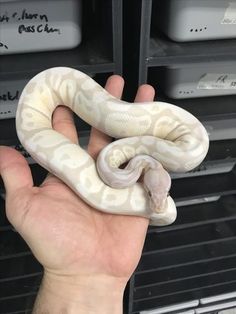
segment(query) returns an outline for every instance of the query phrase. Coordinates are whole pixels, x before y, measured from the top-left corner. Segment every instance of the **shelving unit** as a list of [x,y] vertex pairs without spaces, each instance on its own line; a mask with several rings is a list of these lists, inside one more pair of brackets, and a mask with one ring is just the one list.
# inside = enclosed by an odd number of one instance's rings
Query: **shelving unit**
[[[221,139],[218,131],[210,136],[211,141],[208,155],[204,161],[198,168],[186,175],[173,176],[171,194],[177,203],[178,217],[174,224],[164,227],[150,227],[146,239],[142,256],[139,264],[129,283],[127,295],[127,305],[126,309],[128,314],[141,313],[149,314],[217,313],[217,305],[220,309],[236,307],[236,271],[235,265],[236,251],[235,247],[236,201],[235,179],[236,143],[236,124],[229,133],[225,132],[226,138]],[[166,96],[160,85],[163,67],[187,65],[202,62],[235,62],[236,39],[192,42],[181,43],[170,40],[156,27],[157,21],[160,17],[158,9],[163,0],[140,0],[129,2],[126,6],[126,20],[133,14],[132,28],[125,38],[134,37],[127,45],[137,47],[132,50],[127,47],[127,58],[133,61],[132,74],[127,71],[127,75],[132,83],[132,91],[127,94],[130,99],[134,96],[135,90],[139,85],[148,83],[156,88],[156,100],[173,103],[189,111],[200,119],[204,123],[222,124],[222,130],[228,127],[235,117],[236,113],[236,95],[212,97],[181,99],[171,99]],[[202,299],[232,292],[235,294],[230,297],[228,304],[225,296],[209,303],[206,308]]]
[[[127,287],[125,295],[124,314],[140,313],[156,309],[154,313],[184,314],[200,314],[204,307],[208,308],[204,313],[215,313],[211,308],[221,305],[221,309],[233,307],[236,301],[236,165],[236,133],[228,137],[211,141],[208,154],[204,162],[196,169],[188,174],[172,175],[173,179],[171,194],[177,203],[178,215],[176,222],[170,226],[149,228],[140,262]],[[157,89],[156,99],[173,103],[191,112],[203,122],[232,120],[236,118],[236,96],[211,97],[177,100],[169,99],[160,88],[157,74],[166,66],[203,62],[223,62],[235,61],[236,39],[188,43],[174,43],[153,26],[154,18],[158,19],[158,6],[163,0],[131,0],[127,1],[117,0],[85,0],[83,8],[83,36],[81,45],[74,49],[61,51],[33,53],[0,56],[0,82],[12,78],[24,78],[29,79],[38,72],[50,67],[59,66],[69,66],[94,75],[95,80],[102,84],[111,73],[124,74],[127,83],[125,99],[130,100],[139,84],[150,83]],[[3,199],[0,195],[0,314],[11,314],[30,313],[42,276],[42,269],[31,253],[29,248],[9,223],[5,215]],[[19,147],[13,119],[0,120],[0,144]],[[36,164],[30,164],[35,184],[41,183],[47,172]],[[76,118],[77,127],[85,143],[89,132],[89,126]],[[0,194],[4,192],[3,184],[0,179]],[[123,16],[125,32],[123,32]],[[219,134],[215,132],[214,139]],[[212,301],[211,296],[217,296]]]
[[[104,84],[108,76],[113,73],[122,75],[123,67],[123,54],[122,50],[123,40],[123,36],[122,31],[123,27],[122,0],[106,0],[102,1],[94,0],[83,1],[83,9],[82,42],[77,48],[69,50],[5,55],[0,55],[0,81],[11,79],[29,79],[39,72],[47,68],[58,66],[65,66],[72,67],[93,75],[100,84]],[[29,248],[19,235],[13,228],[8,221],[5,215],[3,195],[4,189],[2,180],[0,179],[0,291],[0,313],[5,314],[16,313],[14,314],[27,313],[31,313],[32,308],[42,276],[42,268],[33,256]],[[19,143],[16,134],[14,119],[4,119],[0,121],[0,145],[15,146],[17,148]],[[35,184],[39,185],[43,180],[46,175],[46,171],[36,164],[30,164]],[[86,142],[90,127],[86,124],[76,117],[76,125],[80,134],[82,141]]]
[[148,0],[139,2],[139,7],[141,11],[140,32],[140,43],[139,47],[140,51],[139,66],[139,85],[147,82],[148,78],[148,70],[152,67],[172,65],[207,61],[207,62],[235,60],[236,39],[224,40],[205,41],[180,43],[169,40],[166,36],[161,33],[152,25],[155,13],[155,19],[158,19],[158,4],[159,6],[158,0]]
[[122,74],[122,1],[111,1],[105,0],[99,5],[97,1],[89,0],[83,4],[83,22],[82,29],[83,35],[81,44],[76,49],[56,51],[10,55],[2,55],[0,67],[0,79],[8,77],[11,75],[26,75],[30,76],[49,67],[62,66],[69,66],[90,73],[94,73],[113,72],[118,74]]

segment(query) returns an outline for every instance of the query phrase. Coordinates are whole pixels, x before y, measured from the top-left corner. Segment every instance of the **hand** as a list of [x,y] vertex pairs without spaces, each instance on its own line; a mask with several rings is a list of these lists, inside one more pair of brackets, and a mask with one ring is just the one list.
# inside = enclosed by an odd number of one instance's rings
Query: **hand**
[[[8,219],[25,240],[38,260],[44,266],[44,277],[38,298],[35,307],[35,313],[42,313],[51,307],[50,313],[59,313],[59,307],[77,309],[76,313],[94,313],[117,313],[121,311],[123,291],[127,282],[134,271],[140,258],[148,225],[148,220],[140,217],[105,214],[92,208],[84,202],[60,180],[50,173],[39,188],[34,186],[29,166],[20,153],[8,147],[1,146],[0,151],[0,174],[3,179],[6,190],[6,211]],[[56,109],[53,116],[53,127],[74,142],[79,143],[71,112],[66,108],[61,106]],[[111,141],[109,137],[95,129],[92,129],[88,147],[88,151],[95,160],[101,149]],[[124,82],[120,76],[114,75],[109,78],[105,87],[110,93],[119,98],[122,94]],[[138,89],[135,101],[152,101],[154,97],[154,89],[148,85],[143,85]],[[112,303],[112,310],[107,308],[108,297]]]

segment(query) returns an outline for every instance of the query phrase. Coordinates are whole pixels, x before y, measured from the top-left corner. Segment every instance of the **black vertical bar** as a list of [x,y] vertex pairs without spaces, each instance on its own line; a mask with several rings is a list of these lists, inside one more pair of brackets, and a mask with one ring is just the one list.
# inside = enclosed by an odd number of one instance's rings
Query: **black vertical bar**
[[147,74],[148,70],[147,63],[148,55],[150,40],[151,15],[152,7],[152,0],[142,0],[141,17],[141,22],[140,39],[140,43],[139,50],[140,48],[139,65],[139,85],[147,82]]
[[122,41],[123,35],[123,20],[122,16],[123,16],[122,12],[123,10],[123,0],[112,0],[112,17],[113,41],[113,57],[115,65],[114,66],[115,70],[113,71],[117,74],[122,75],[123,73],[122,60],[123,44],[122,46],[123,40]]
[[128,314],[131,314],[133,312],[134,296],[134,286],[135,276],[135,272],[130,279],[129,282],[129,292],[128,307]]

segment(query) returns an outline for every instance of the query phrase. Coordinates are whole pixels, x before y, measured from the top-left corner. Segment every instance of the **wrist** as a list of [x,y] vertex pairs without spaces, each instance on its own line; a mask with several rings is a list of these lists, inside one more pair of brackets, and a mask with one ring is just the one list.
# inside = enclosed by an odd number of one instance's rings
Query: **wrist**
[[78,276],[64,276],[56,275],[51,273],[45,272],[37,299],[35,305],[33,313],[38,314],[48,313],[53,314],[61,313],[72,314],[76,313],[77,314],[104,314],[108,313],[119,314],[123,313],[123,297],[126,281],[121,278],[121,279],[104,275]]

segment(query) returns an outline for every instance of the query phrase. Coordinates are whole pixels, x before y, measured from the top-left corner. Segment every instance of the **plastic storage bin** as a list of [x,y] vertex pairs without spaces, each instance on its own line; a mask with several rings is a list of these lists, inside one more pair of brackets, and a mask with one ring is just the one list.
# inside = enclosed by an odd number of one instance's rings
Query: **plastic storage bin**
[[166,0],[161,3],[160,10],[160,18],[161,22],[159,26],[166,35],[175,41],[190,41],[205,40],[229,38],[236,38],[236,0]]
[[0,0],[0,54],[6,54],[32,52],[41,51],[67,49],[73,48],[80,44],[81,40],[81,0],[53,0],[49,1],[45,0],[36,1],[32,0]]
[[236,94],[236,62],[226,63],[219,63],[214,62],[210,63],[196,63],[194,64],[170,66],[165,69],[164,74],[164,84],[162,84],[162,88],[167,96],[177,99],[202,97],[226,95],[231,95]]

